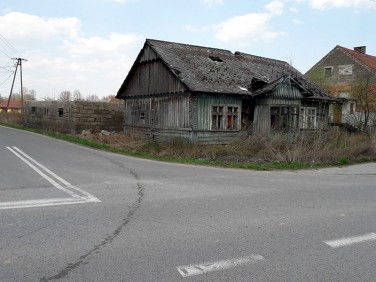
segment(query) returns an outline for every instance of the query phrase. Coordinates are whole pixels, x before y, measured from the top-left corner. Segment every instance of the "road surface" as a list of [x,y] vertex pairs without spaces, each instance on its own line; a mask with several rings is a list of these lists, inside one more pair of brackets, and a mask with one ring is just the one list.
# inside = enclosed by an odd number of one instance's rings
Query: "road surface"
[[345,167],[305,171],[278,171],[262,172],[165,163],[140,159],[94,150],[43,136],[0,126],[0,281],[376,281],[376,163]]

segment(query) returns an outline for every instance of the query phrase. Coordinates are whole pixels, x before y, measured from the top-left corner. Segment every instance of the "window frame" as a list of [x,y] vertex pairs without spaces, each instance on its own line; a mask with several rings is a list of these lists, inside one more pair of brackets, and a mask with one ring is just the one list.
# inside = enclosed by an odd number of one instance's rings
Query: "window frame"
[[[317,108],[315,107],[301,107],[300,110],[300,128],[306,130],[315,130],[317,127]],[[312,122],[313,119],[313,124]]]
[[241,106],[232,104],[225,105],[223,104],[214,104],[210,106],[211,111],[210,116],[211,117],[210,128],[211,131],[240,131],[240,119],[241,111],[240,113]]

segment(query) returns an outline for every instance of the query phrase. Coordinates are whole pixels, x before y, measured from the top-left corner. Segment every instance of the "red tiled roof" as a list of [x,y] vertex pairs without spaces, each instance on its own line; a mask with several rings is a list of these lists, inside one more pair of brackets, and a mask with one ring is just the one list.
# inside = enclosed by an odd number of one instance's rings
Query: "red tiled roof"
[[348,54],[361,63],[371,69],[376,72],[376,56],[367,55],[360,52],[349,49],[338,45],[337,47]]
[[[8,108],[19,109],[23,108],[22,107],[22,101],[18,100],[11,100],[9,104]],[[8,100],[6,100],[0,103],[0,108],[6,108],[7,106]]]

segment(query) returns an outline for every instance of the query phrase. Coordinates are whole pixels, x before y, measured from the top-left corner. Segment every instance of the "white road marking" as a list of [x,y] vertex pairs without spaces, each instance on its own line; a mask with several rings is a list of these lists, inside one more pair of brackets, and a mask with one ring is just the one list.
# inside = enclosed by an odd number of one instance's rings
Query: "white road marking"
[[183,277],[187,277],[206,273],[235,267],[241,265],[252,263],[259,261],[264,260],[263,256],[255,254],[255,255],[246,256],[246,257],[224,260],[213,262],[209,262],[201,264],[197,264],[184,266],[180,266],[176,267],[179,272]]
[[[43,199],[20,201],[4,202],[0,203],[0,209],[12,209],[19,208],[36,207],[47,206],[60,205],[75,204],[95,202],[101,202],[100,200],[91,194],[71,184],[57,175],[22,151],[15,146],[6,148],[10,151],[25,163],[51,184],[58,189],[68,194],[72,198]],[[81,196],[71,190],[74,190],[83,195]],[[56,182],[58,181],[63,184],[65,187]],[[51,178],[52,176],[55,180]],[[46,175],[49,174],[50,176]]]
[[4,202],[0,203],[0,210],[5,209],[27,208],[34,207],[53,206],[58,205],[77,204],[82,203],[86,203],[88,202],[83,199],[79,198],[58,198],[54,199],[42,199],[32,200],[18,201]]
[[376,233],[371,233],[367,234],[358,236],[344,238],[326,241],[323,242],[333,248],[337,248],[351,245],[353,244],[376,240]]

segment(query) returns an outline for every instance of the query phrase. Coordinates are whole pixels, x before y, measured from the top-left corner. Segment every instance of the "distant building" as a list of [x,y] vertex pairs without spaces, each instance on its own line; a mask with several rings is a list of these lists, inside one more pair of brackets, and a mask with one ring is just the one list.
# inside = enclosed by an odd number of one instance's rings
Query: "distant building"
[[[8,108],[8,112],[18,113],[22,113],[22,101],[18,100],[10,100],[10,102]],[[7,108],[8,100],[6,100],[0,103],[0,112],[6,112]]]
[[314,83],[310,81],[286,62],[237,52],[233,53],[226,50],[155,40],[147,39],[118,92],[116,97],[125,101],[124,131],[145,138],[151,138],[161,142],[169,141],[175,138],[182,138],[194,143],[205,144],[228,143],[238,137],[255,132],[265,134],[276,131],[306,131],[326,129],[328,123],[328,106],[335,100]]
[[338,45],[326,55],[307,72],[306,76],[327,88],[333,96],[341,99],[343,103],[333,106],[330,111],[331,121],[336,124],[348,123],[358,127],[364,120],[364,111],[366,106],[370,114],[368,124],[376,125],[376,56],[366,54],[366,46],[354,47],[353,50]]

